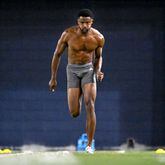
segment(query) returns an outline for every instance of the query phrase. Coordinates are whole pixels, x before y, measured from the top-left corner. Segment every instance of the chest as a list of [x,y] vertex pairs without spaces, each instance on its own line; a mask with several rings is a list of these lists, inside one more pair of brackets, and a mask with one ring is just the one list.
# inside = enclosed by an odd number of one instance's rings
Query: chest
[[72,37],[71,37],[68,43],[68,45],[71,49],[79,51],[92,51],[96,49],[98,45],[97,40],[92,36],[74,36]]

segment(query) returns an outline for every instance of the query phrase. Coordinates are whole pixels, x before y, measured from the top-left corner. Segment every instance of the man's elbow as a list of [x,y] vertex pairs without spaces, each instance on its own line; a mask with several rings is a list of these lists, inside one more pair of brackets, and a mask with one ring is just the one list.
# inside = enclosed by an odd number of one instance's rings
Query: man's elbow
[[100,55],[98,56],[96,56],[95,59],[99,61],[100,60],[102,60],[102,56]]
[[54,51],[54,58],[60,58],[61,57],[61,53],[56,51],[55,53]]

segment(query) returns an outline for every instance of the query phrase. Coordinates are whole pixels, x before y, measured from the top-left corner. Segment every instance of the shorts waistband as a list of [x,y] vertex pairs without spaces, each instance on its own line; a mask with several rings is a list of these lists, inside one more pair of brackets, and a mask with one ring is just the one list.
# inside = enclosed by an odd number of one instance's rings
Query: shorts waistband
[[83,68],[84,67],[93,66],[93,63],[91,61],[90,63],[82,64],[68,64],[69,68],[70,67]]

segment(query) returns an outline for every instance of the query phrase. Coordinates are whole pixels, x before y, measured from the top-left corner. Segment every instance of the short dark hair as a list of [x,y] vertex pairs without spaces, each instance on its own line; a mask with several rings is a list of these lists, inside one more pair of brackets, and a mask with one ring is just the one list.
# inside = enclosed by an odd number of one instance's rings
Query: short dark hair
[[89,9],[81,9],[78,14],[78,17],[82,16],[85,17],[91,17],[93,20],[94,16],[93,12]]

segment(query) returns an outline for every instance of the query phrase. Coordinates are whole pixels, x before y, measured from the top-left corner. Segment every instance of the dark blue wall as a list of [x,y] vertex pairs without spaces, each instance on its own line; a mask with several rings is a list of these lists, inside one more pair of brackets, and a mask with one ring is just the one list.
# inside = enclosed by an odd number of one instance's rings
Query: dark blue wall
[[143,144],[156,146],[161,145],[165,145],[165,114],[164,110],[165,102],[164,89],[165,91],[164,80],[164,23],[164,5],[158,1],[154,3],[149,1],[141,3],[137,1],[133,3],[125,1],[116,1],[112,2],[104,1],[64,1],[61,3],[55,1],[25,2],[19,2],[1,1],[0,6],[0,93],[0,146],[17,146],[34,143],[50,146],[61,146],[75,144],[80,134],[84,132],[85,128],[85,112],[84,107],[80,117],[76,119],[72,119],[69,114],[67,104],[65,67],[67,63],[67,52],[64,53],[60,64],[58,75],[58,87],[56,92],[52,93],[48,91],[48,83],[50,76],[50,64],[57,41],[61,34],[66,28],[75,24],[77,11],[81,8],[86,7],[92,8],[96,16],[94,27],[98,29],[105,37],[106,41],[103,53],[103,70],[105,73],[105,78],[103,82],[98,85],[98,94],[96,104],[97,121],[96,140],[96,147],[100,148],[106,146],[110,147],[119,145],[124,142],[129,137],[134,137],[136,141]]

